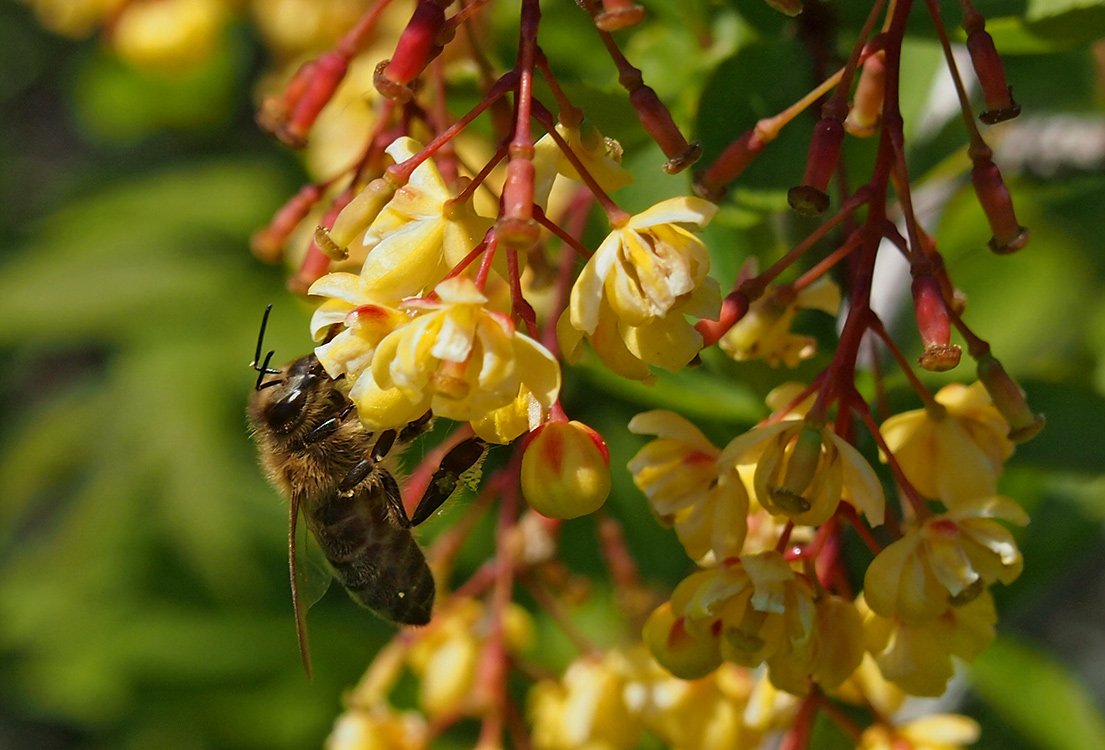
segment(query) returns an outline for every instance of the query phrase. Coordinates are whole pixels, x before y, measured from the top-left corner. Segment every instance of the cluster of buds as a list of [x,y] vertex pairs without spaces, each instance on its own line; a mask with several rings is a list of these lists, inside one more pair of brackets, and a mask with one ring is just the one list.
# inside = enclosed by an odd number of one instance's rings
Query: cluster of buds
[[[581,651],[560,673],[532,679],[526,704],[531,733],[514,741],[540,748],[631,747],[646,730],[674,747],[756,747],[768,734],[785,732],[787,747],[803,746],[819,713],[835,721],[863,748],[915,743],[936,731],[969,743],[978,728],[960,716],[897,724],[893,716],[905,695],[939,695],[954,672],[953,658],[973,659],[993,637],[996,615],[989,587],[1016,579],[1023,564],[1012,533],[1002,524],[1028,522],[1016,502],[999,494],[997,482],[1014,446],[1043,426],[1017,385],[965,320],[965,306],[937,247],[912,210],[899,96],[902,45],[912,2],[875,3],[846,65],[795,105],[754,125],[694,178],[698,197],[675,197],[629,212],[611,196],[631,181],[618,144],[601,134],[567,95],[538,41],[542,22],[538,0],[522,1],[516,64],[502,73],[462,41],[485,3],[417,0],[394,42],[379,46],[385,0],[378,0],[331,49],[304,64],[263,107],[261,121],[291,147],[321,148],[318,127],[356,76],[372,110],[356,151],[318,182],[306,185],[254,239],[260,257],[297,264],[289,286],[317,304],[310,324],[319,362],[347,393],[367,429],[397,429],[427,412],[460,423],[452,440],[470,434],[514,451],[489,477],[467,517],[435,541],[430,558],[444,579],[476,516],[498,502],[495,556],[444,600],[427,630],[401,634],[374,662],[331,738],[333,748],[364,747],[373,732],[397,747],[421,747],[464,717],[480,721],[480,748],[496,747],[518,727],[507,672],[523,662],[530,617],[512,599],[522,587]],[[717,448],[694,423],[662,408],[635,416],[628,430],[651,438],[628,463],[653,515],[672,530],[696,569],[660,597],[642,582],[616,519],[600,511],[611,491],[610,450],[598,430],[570,417],[561,395],[566,363],[586,362],[642,384],[695,364],[713,343],[728,358],[791,368],[818,357],[816,339],[794,330],[806,310],[841,318],[839,340],[814,376],[773,390],[766,419]],[[719,212],[715,202],[789,122],[818,104],[805,172],[787,198],[798,213],[827,219],[763,272],[750,258],[725,296],[701,232]],[[600,545],[631,634],[616,648],[598,648],[567,614],[580,592],[556,559],[561,522],[599,511]],[[684,170],[700,156],[611,34],[643,19],[642,7],[623,0],[581,1],[645,130],[663,152],[668,175]],[[959,367],[963,348],[978,362],[978,384],[930,392],[871,307],[873,268],[879,252],[898,252],[908,259],[922,370],[947,371]],[[1029,239],[978,128],[935,2],[928,2],[959,92],[970,142],[970,178],[992,231],[990,246],[997,254],[1019,251]],[[923,408],[880,419],[855,382],[862,350],[880,343],[912,386]],[[991,124],[1019,113],[981,16],[964,0],[964,28]],[[445,105],[449,64],[472,59],[483,83],[483,98],[456,118]],[[850,137],[879,140],[871,178],[851,191],[838,179]],[[398,712],[386,697],[404,666],[422,682],[419,712]],[[844,563],[848,546],[866,549],[868,565],[860,581]],[[605,239],[589,245],[583,229],[597,215],[605,221]],[[492,142],[470,136],[469,125],[487,114]],[[876,451],[886,467],[881,475],[860,448]],[[897,503],[885,493],[884,478],[894,481]],[[791,15],[802,3],[772,3]]]

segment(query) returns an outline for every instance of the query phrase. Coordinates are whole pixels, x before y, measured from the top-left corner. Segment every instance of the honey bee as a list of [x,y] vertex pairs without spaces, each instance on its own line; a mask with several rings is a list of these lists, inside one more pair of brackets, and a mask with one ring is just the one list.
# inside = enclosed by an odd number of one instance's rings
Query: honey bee
[[354,405],[311,353],[278,368],[271,368],[272,350],[260,361],[262,342],[271,306],[265,310],[252,367],[259,373],[247,409],[261,463],[271,484],[289,500],[289,570],[298,644],[306,673],[311,673],[304,609],[297,584],[296,525],[301,510],[308,529],[328,561],[333,572],[357,602],[396,624],[423,625],[430,620],[435,591],[433,575],[410,529],[433,514],[483,458],[487,445],[475,437],[463,440],[446,453],[412,515],[408,517],[395,472],[399,450],[429,427],[430,413],[398,430],[369,431],[359,422]]

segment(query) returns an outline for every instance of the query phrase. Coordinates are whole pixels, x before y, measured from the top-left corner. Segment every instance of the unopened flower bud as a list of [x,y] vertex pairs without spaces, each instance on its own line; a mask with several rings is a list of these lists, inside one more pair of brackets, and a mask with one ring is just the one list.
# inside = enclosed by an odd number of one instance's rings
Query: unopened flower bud
[[658,663],[678,678],[689,680],[701,678],[714,671],[721,663],[719,642],[717,637],[700,637],[685,630],[683,618],[675,618],[670,601],[662,604],[650,615],[644,626],[642,634],[643,641]]
[[951,326],[947,308],[938,279],[929,273],[915,275],[912,284],[912,293],[918,327],[925,350],[918,362],[924,369],[936,372],[948,371],[958,365],[961,355],[960,347],[950,343]]
[[620,73],[619,80],[629,93],[630,104],[634,107],[643,126],[668,158],[663,168],[666,173],[675,174],[695,163],[702,154],[701,144],[696,142],[689,144],[675,123],[669,110],[660,100],[652,88],[644,84],[640,71],[625,63]]
[[999,169],[992,159],[992,152],[985,145],[971,148],[972,167],[971,178],[977,196],[990,225],[993,235],[988,245],[992,251],[999,254],[1009,254],[1021,250],[1029,243],[1029,231],[1018,223],[1009,190],[1005,185]]
[[964,28],[967,33],[967,46],[975,72],[980,82],[987,109],[979,115],[979,119],[988,124],[992,124],[1015,118],[1020,114],[1021,108],[1013,99],[1011,87],[1007,83],[1003,65],[990,34],[985,31],[985,19],[972,8],[969,8],[964,21]]
[[440,37],[445,25],[445,9],[452,0],[419,0],[409,22],[399,38],[392,58],[379,64],[374,75],[374,84],[382,95],[400,102],[407,102],[412,94],[409,84],[419,76],[429,62],[441,52],[443,41]]
[[851,107],[844,123],[845,130],[850,134],[857,137],[869,137],[875,134],[881,120],[886,84],[886,67],[885,54],[881,51],[869,56],[864,63],[859,76]]
[[1044,415],[1033,412],[1027,403],[1024,392],[1016,382],[1005,370],[999,360],[988,353],[978,359],[978,376],[989,394],[994,405],[1010,425],[1008,438],[1015,443],[1025,442],[1033,437],[1044,427],[1045,421]]
[[824,106],[821,118],[815,126],[808,153],[806,168],[802,184],[788,190],[788,201],[791,207],[800,214],[811,216],[819,215],[828,208],[830,200],[826,191],[830,180],[837,166],[844,134],[843,111],[842,102],[833,98]]
[[577,421],[565,422],[548,422],[537,430],[527,445],[522,459],[521,480],[523,494],[530,506],[543,515],[556,518],[569,519],[595,512],[605,502],[610,490],[609,453],[604,440],[596,431]]
[[322,185],[312,183],[305,186],[279,209],[268,225],[254,233],[251,239],[251,248],[256,257],[265,262],[274,263],[280,260],[285,243],[298,224],[303,220],[323,195]]
[[315,240],[321,250],[330,258],[340,260],[348,256],[347,246],[364,232],[395,193],[395,186],[385,178],[377,178],[372,181],[342,209],[334,221],[332,228],[318,227],[315,234]]

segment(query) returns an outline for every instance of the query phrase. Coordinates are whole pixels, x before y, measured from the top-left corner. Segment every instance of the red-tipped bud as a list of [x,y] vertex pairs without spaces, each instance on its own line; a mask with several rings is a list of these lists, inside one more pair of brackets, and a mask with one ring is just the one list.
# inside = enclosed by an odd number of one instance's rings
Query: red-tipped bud
[[323,253],[333,260],[343,260],[348,257],[348,245],[364,232],[395,193],[395,185],[385,178],[380,177],[373,180],[334,216],[331,223],[317,228],[314,236],[316,244]]
[[1007,83],[1003,65],[990,34],[985,31],[985,19],[971,8],[964,19],[964,28],[967,32],[967,46],[975,72],[980,82],[987,109],[978,116],[983,123],[992,124],[1014,118],[1020,114],[1021,108],[1013,99],[1011,87]]
[[578,421],[562,422],[547,422],[535,432],[525,447],[521,468],[521,484],[524,497],[533,509],[548,517],[568,519],[592,513],[602,506],[610,492],[609,452],[604,440],[596,431]]
[[1010,425],[1009,439],[1017,443],[1025,442],[1033,437],[1043,429],[1045,422],[1044,416],[1033,412],[1028,404],[1023,390],[1007,373],[999,360],[987,353],[978,359],[977,368],[979,379],[986,389],[994,405]]
[[407,102],[412,94],[409,84],[419,76],[430,61],[440,53],[445,40],[441,38],[445,23],[445,9],[452,0],[419,0],[410,20],[399,38],[392,58],[379,64],[376,69],[374,83],[377,89],[382,95],[400,102]]
[[992,251],[999,254],[1009,254],[1021,250],[1029,243],[1029,231],[1018,223],[1010,193],[1004,183],[1000,170],[992,159],[992,153],[988,147],[972,147],[970,153],[973,163],[971,178],[977,196],[990,225],[993,235],[988,245]]
[[950,343],[951,326],[947,308],[939,280],[930,274],[920,274],[913,279],[912,288],[916,319],[924,348],[924,352],[919,359],[919,364],[926,370],[940,372],[952,369],[958,365],[961,355],[960,347]]
[[853,97],[853,102],[844,124],[845,130],[850,134],[857,137],[869,137],[875,134],[881,121],[882,110],[885,96],[886,80],[886,69],[885,54],[881,51],[868,57],[861,70]]
[[715,202],[722,198],[728,185],[739,177],[751,162],[760,154],[771,139],[764,139],[755,127],[744,133],[731,143],[709,167],[695,176],[693,187],[697,195]]
[[837,107],[833,106],[834,99],[825,105],[822,117],[815,126],[808,153],[806,169],[802,184],[788,190],[788,202],[795,211],[804,215],[813,216],[821,214],[828,208],[830,200],[826,191],[830,180],[837,166],[844,134],[844,124]]
[[603,10],[594,17],[595,26],[604,32],[611,32],[638,24],[643,19],[645,12],[644,8],[629,0],[602,0]]
[[322,196],[323,186],[316,184],[307,184],[278,210],[268,225],[254,233],[251,238],[251,248],[256,257],[265,262],[272,263],[278,262],[282,256],[284,247],[290,234],[306,216]]
[[675,618],[670,602],[664,602],[650,616],[643,627],[642,640],[657,661],[672,674],[682,679],[691,680],[703,677],[714,671],[722,662],[718,637],[698,637],[685,629],[683,618]]
[[282,98],[278,100],[267,100],[258,116],[259,124],[274,134],[285,144],[295,148],[301,148],[306,145],[308,134],[322,109],[330,100],[348,70],[349,58],[340,52],[329,52],[306,64],[297,72]]

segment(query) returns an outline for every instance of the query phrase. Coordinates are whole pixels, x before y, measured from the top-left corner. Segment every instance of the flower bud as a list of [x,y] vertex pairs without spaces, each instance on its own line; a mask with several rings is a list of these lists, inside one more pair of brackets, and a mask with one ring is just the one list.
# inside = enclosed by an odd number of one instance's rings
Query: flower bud
[[522,459],[521,480],[523,494],[530,506],[543,515],[556,518],[568,519],[592,513],[602,506],[610,492],[609,452],[603,439],[596,431],[577,421],[565,422],[548,422],[536,431],[526,446]]
[[744,133],[731,143],[726,148],[707,169],[695,175],[692,187],[698,196],[717,202],[724,195],[727,185],[736,180],[774,137],[765,137],[755,127]]
[[675,174],[696,162],[702,153],[702,145],[696,142],[689,144],[675,123],[669,110],[661,101],[653,89],[644,84],[640,71],[625,63],[620,73],[619,80],[629,93],[630,102],[636,111],[643,126],[669,159],[662,167],[667,174]]
[[418,77],[429,62],[441,52],[443,40],[439,38],[445,26],[445,8],[452,0],[420,0],[398,41],[392,58],[382,62],[377,66],[374,77],[374,83],[378,91],[384,96],[402,103],[408,101],[413,93],[408,85]]
[[684,627],[682,618],[675,618],[670,602],[663,602],[649,617],[644,626],[642,636],[644,642],[658,663],[678,678],[689,680],[701,678],[714,671],[722,663],[718,639],[710,637],[702,638],[688,632]]
[[1034,413],[1028,405],[1023,390],[1008,374],[998,360],[989,353],[978,359],[978,376],[989,394],[993,403],[1010,426],[1008,438],[1015,443],[1025,442],[1033,437],[1044,427],[1045,421],[1044,415]]
[[1029,243],[1029,231],[1018,223],[1009,190],[1005,185],[1000,171],[992,159],[992,153],[987,146],[971,147],[971,156],[973,163],[971,178],[977,196],[990,225],[993,235],[988,245],[992,251],[999,254],[1009,254],[1021,250]]
[[923,273],[914,277],[912,284],[912,293],[918,327],[925,350],[918,362],[926,370],[937,372],[947,371],[958,365],[961,355],[960,347],[950,343],[951,327],[947,309],[938,279],[929,273]]
[[333,222],[332,228],[318,227],[315,234],[315,241],[327,256],[334,259],[343,259],[348,256],[347,246],[367,229],[395,193],[395,186],[385,178],[377,178],[372,181],[342,209]]
[[844,122],[845,131],[856,137],[869,137],[875,134],[881,120],[886,81],[886,67],[885,54],[881,51],[868,57],[863,65],[853,97],[852,106]]
[[305,186],[279,209],[267,226],[255,232],[251,238],[251,248],[255,256],[265,262],[274,263],[280,260],[283,248],[289,237],[296,227],[307,215],[314,206],[322,197],[323,189],[321,185],[312,183]]
[[819,215],[828,208],[830,200],[826,192],[830,180],[837,166],[844,134],[843,111],[843,103],[833,98],[823,106],[821,118],[815,126],[808,153],[806,168],[802,184],[788,190],[788,203],[798,213],[809,216]]
[[964,21],[964,28],[967,33],[967,46],[974,69],[981,85],[987,110],[979,115],[979,119],[988,124],[993,124],[1014,118],[1020,114],[1021,108],[1013,99],[1011,87],[1007,83],[1003,65],[990,34],[985,31],[985,19],[970,7]]

